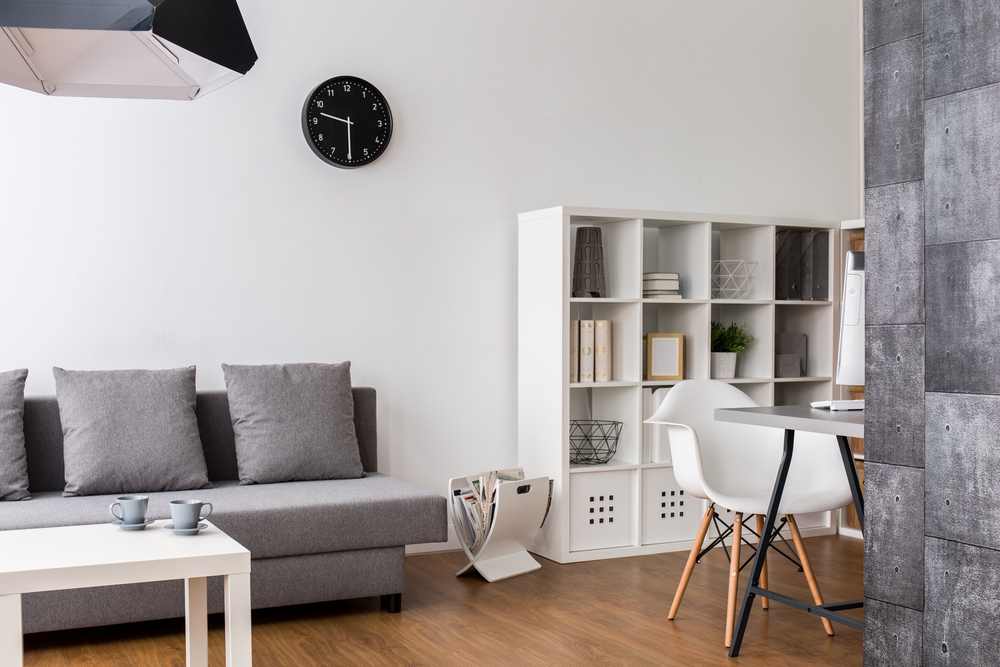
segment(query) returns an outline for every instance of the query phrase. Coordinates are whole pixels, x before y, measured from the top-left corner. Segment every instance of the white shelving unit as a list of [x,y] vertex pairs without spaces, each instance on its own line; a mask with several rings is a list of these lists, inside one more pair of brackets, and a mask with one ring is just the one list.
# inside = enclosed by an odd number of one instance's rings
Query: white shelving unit
[[[681,333],[685,336],[685,378],[710,378],[710,321],[746,323],[757,341],[739,357],[736,379],[728,380],[762,405],[794,404],[833,398],[837,338],[841,234],[839,221],[760,218],[744,216],[559,207],[519,215],[518,385],[519,465],[532,475],[547,475],[554,480],[552,506],[546,523],[529,550],[560,563],[689,549],[705,509],[704,502],[686,495],[676,483],[670,462],[652,462],[651,449],[642,424],[652,391],[675,383],[643,380],[643,335],[650,332]],[[775,233],[789,228],[830,230],[829,300],[823,301],[775,301]],[[569,383],[569,321],[576,319],[608,319],[612,321],[612,381],[603,383]],[[577,418],[611,419],[624,422],[615,457],[603,466],[569,464],[569,422]],[[608,298],[571,298],[572,268],[577,227],[601,226]],[[737,259],[757,262],[754,283],[745,300],[712,299],[712,260]],[[780,332],[805,333],[808,341],[807,378],[774,378],[774,338]],[[682,300],[642,299],[643,272],[679,272]],[[804,534],[827,534],[837,531],[831,513],[797,517]]]

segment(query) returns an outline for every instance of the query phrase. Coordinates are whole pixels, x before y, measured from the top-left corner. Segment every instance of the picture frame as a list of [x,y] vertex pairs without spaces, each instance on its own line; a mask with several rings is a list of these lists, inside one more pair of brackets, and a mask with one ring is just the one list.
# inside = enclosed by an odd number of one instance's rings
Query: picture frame
[[677,333],[648,333],[647,337],[646,361],[647,365],[646,372],[648,380],[655,381],[675,381],[684,379],[684,335]]

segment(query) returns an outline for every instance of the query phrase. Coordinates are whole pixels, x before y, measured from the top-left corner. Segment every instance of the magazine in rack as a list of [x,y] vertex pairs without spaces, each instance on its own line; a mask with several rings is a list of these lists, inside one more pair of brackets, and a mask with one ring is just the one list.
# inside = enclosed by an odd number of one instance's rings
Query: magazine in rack
[[470,561],[458,574],[462,574],[474,567],[490,582],[538,569],[540,565],[526,551],[546,517],[551,496],[551,480],[547,477],[525,479],[522,468],[489,471],[476,475],[454,478],[449,481],[449,494],[452,498],[453,525],[460,543]]
[[524,479],[523,468],[496,470],[468,476],[468,486],[454,492],[455,514],[462,525],[455,528],[462,531],[465,543],[473,554],[477,553],[482,546],[492,524],[495,512],[496,491],[499,484],[506,481],[519,481]]

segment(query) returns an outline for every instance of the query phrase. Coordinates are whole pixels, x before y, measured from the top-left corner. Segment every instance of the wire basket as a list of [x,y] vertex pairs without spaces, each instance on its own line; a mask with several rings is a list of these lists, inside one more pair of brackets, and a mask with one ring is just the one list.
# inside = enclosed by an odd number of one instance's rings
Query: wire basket
[[600,464],[607,463],[615,454],[620,433],[623,425],[621,421],[599,420],[570,420],[570,462],[576,464]]
[[753,284],[757,262],[749,262],[742,260],[715,260],[712,264],[712,299],[746,299],[749,294]]

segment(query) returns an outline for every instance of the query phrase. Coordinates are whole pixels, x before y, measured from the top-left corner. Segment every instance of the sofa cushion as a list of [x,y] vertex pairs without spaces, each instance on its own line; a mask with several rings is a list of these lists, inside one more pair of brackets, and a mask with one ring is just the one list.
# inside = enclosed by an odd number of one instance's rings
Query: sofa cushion
[[23,422],[24,400],[24,386],[28,372],[25,368],[12,371],[0,372],[0,501],[30,499],[28,488],[27,461],[25,452]]
[[241,484],[274,483],[301,480],[320,480],[358,478],[364,475],[355,429],[350,370],[350,361],[336,364],[234,365],[223,364]]
[[[149,493],[147,518],[169,519],[169,500],[182,498],[199,499],[213,504],[213,512],[209,520],[250,550],[254,559],[443,541],[447,539],[446,501],[443,497],[406,482],[378,473],[368,473],[366,477],[356,479],[311,481],[242,486],[235,481],[219,482],[215,488],[190,491]],[[108,507],[115,495],[64,498],[57,492],[40,492],[29,502],[8,504],[0,514],[0,530],[111,522]]]
[[203,488],[209,485],[195,411],[195,366],[186,368],[159,370],[70,371],[54,368],[57,400],[62,427],[65,485],[63,496],[129,493]]

